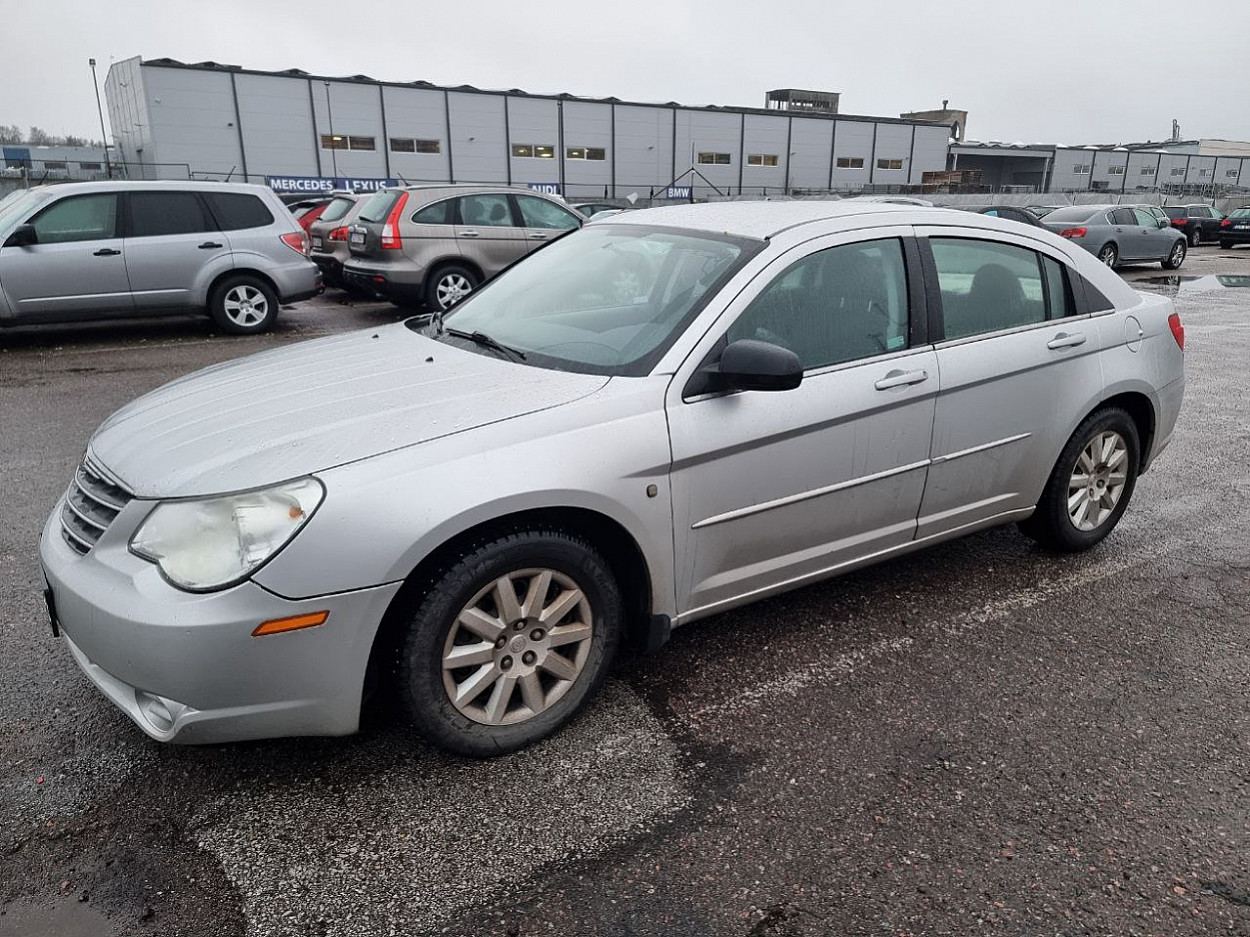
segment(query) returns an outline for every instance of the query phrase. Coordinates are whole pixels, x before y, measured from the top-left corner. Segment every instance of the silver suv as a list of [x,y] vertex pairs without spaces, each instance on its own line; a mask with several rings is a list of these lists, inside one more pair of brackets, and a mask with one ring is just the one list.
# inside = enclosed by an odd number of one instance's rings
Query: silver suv
[[350,260],[342,268],[346,284],[371,291],[402,305],[426,304],[433,311],[445,311],[478,286],[544,243],[580,226],[584,219],[559,200],[526,190],[504,187],[449,185],[431,185],[382,190],[365,203],[349,233]]
[[225,333],[248,334],[269,330],[278,315],[279,305],[311,297],[321,290],[320,272],[308,258],[308,237],[274,193],[261,185],[177,182],[87,182],[38,187],[13,194],[0,203],[0,326],[207,311]]

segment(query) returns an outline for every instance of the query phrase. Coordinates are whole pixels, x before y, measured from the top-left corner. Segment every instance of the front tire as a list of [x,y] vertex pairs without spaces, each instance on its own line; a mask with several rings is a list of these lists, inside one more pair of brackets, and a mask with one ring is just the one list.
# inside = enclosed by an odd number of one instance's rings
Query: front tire
[[1183,239],[1177,241],[1173,246],[1167,257],[1161,263],[1162,269],[1178,269],[1184,262],[1186,255],[1186,243]]
[[1229,250],[1233,249],[1234,245],[1232,241],[1221,241],[1220,246],[1221,250]]
[[238,275],[226,278],[214,288],[210,297],[208,310],[212,318],[224,332],[236,335],[258,334],[268,331],[277,319],[279,307],[278,297],[268,283],[256,277],[248,275]]
[[1047,482],[1033,515],[1019,525],[1021,530],[1044,547],[1060,552],[1076,552],[1088,550],[1100,542],[1114,529],[1131,500],[1139,470],[1140,440],[1136,425],[1127,412],[1119,408],[1110,407],[1095,412],[1079,426],[1063,449]]
[[478,277],[467,267],[452,264],[439,268],[428,278],[425,295],[426,305],[434,312],[445,312],[468,296],[477,286],[479,282]]
[[1113,243],[1108,243],[1101,248],[1097,255],[1098,260],[1108,267],[1114,269],[1118,266],[1119,260],[1118,247]]
[[410,611],[395,670],[396,689],[404,712],[419,732],[444,749],[471,757],[488,757],[515,751],[550,735],[567,723],[603,683],[617,650],[624,623],[623,601],[609,565],[589,543],[560,529],[518,531],[478,543],[436,573]]

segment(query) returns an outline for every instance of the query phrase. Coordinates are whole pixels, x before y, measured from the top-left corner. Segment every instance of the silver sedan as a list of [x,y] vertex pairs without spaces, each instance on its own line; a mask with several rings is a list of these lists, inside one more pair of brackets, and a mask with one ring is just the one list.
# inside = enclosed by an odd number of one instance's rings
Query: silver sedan
[[594,694],[623,644],[658,648],[674,626],[988,527],[1012,523],[1053,551],[1085,551],[1109,535],[1129,505],[1136,481],[1170,441],[1183,394],[1183,328],[1167,297],[1137,293],[1069,239],[985,216],[921,207],[849,201],[692,205],[637,211],[588,226],[537,251],[447,314],[276,349],[185,377],[129,404],[101,425],[44,530],[40,550],[54,627],[88,677],[154,739],[199,742],[356,731],[366,688],[388,684],[393,705],[419,732],[448,749],[478,757],[511,751],[557,730]]
[[1095,255],[1103,264],[1114,269],[1122,263],[1143,262],[1159,262],[1164,269],[1177,269],[1183,264],[1187,251],[1187,239],[1172,226],[1170,220],[1161,209],[1150,206],[1113,206],[1083,205],[1056,209],[1041,219],[1044,226]]

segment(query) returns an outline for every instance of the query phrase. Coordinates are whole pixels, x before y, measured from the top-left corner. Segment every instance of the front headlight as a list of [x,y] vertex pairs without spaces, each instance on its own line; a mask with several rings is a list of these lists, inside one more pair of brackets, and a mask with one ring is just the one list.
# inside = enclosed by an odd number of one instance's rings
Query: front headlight
[[130,548],[135,554],[157,564],[166,578],[181,589],[199,592],[221,589],[241,581],[269,559],[301,529],[325,496],[322,484],[314,478],[305,478],[265,489],[200,500],[162,502],[146,518],[131,539]]

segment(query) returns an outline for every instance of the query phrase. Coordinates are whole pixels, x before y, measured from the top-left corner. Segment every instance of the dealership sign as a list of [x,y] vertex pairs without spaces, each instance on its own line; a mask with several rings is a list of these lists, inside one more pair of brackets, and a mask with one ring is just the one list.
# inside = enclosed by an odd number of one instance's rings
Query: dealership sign
[[397,187],[400,183],[395,179],[339,177],[333,178],[305,176],[266,175],[266,182],[274,191],[282,193],[295,193],[306,192],[310,193],[327,192],[333,190],[343,190],[357,192],[366,192],[375,191],[383,187]]
[[691,199],[692,186],[669,186],[666,190],[665,198],[674,199]]
[[559,183],[549,183],[531,182],[526,184],[530,190],[537,191],[545,194],[554,195],[561,195],[561,188]]

